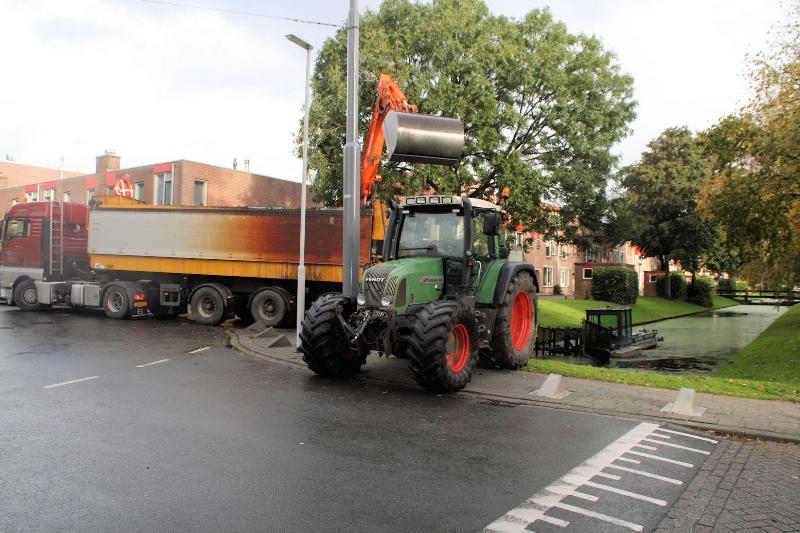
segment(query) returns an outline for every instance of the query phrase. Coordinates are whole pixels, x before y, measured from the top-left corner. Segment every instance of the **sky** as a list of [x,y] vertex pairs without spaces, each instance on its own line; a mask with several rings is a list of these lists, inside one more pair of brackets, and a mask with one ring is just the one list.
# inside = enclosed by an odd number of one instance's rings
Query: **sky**
[[[301,120],[305,81],[305,51],[285,39],[285,34],[296,33],[318,49],[336,30],[332,27],[172,6],[141,0],[0,0],[0,159],[9,154],[20,163],[58,167],[62,159],[64,169],[94,172],[94,157],[112,148],[121,156],[123,168],[185,158],[229,168],[236,157],[241,165],[249,158],[251,171],[298,182],[303,168],[292,147]],[[704,129],[742,105],[750,95],[746,58],[768,46],[770,28],[780,22],[784,9],[779,0],[528,0],[485,0],[491,12],[519,18],[531,9],[547,7],[572,31],[595,35],[616,54],[622,71],[633,75],[637,114],[631,135],[613,148],[623,164],[636,162],[650,140],[668,127],[685,125],[694,130]],[[265,0],[173,0],[179,3],[336,23],[345,22],[349,0],[299,0],[292,2]],[[378,8],[380,0],[360,0],[359,10]]]

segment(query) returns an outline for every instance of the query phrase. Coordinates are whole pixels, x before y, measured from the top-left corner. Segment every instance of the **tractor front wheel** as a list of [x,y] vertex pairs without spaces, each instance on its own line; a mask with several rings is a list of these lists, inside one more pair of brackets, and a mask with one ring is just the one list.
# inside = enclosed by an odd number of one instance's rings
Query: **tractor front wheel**
[[532,357],[537,331],[537,294],[533,279],[528,272],[520,272],[513,277],[509,284],[498,312],[491,341],[490,348],[481,352],[482,361],[492,367],[498,368],[515,369],[521,368]]
[[408,338],[408,355],[410,367],[417,382],[425,388],[445,392],[452,392],[464,388],[469,382],[474,372],[478,356],[477,323],[469,306],[455,301],[438,301],[427,304],[417,315]]
[[304,353],[303,358],[309,369],[319,375],[328,377],[345,378],[357,373],[365,362],[368,350],[359,346],[353,348],[337,316],[337,311],[346,320],[356,309],[355,301],[338,293],[329,293],[318,298],[307,312],[302,323],[300,338],[300,350]]

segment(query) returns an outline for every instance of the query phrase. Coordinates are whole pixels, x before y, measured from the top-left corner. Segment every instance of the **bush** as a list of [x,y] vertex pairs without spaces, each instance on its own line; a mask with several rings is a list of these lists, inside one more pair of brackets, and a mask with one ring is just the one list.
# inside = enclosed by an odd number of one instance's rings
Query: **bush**
[[[671,293],[671,299],[685,299],[686,295],[686,288],[687,284],[684,275],[681,273],[670,273]],[[657,277],[657,295],[662,298],[665,297],[665,276],[662,275]]]
[[686,288],[687,296],[687,301],[704,307],[712,307],[713,304],[712,299],[714,288],[714,283],[711,278],[703,277],[699,277],[693,284],[689,284]]
[[718,281],[718,289],[721,290],[733,290],[735,289],[733,281],[735,280],[731,279],[720,278]]
[[597,267],[593,269],[592,281],[592,297],[595,299],[609,301],[625,305],[635,303],[638,296],[638,276],[634,270],[629,268],[621,268],[617,267],[601,268]]
[[554,295],[562,295],[563,293],[562,289],[560,285],[556,284],[554,287]]

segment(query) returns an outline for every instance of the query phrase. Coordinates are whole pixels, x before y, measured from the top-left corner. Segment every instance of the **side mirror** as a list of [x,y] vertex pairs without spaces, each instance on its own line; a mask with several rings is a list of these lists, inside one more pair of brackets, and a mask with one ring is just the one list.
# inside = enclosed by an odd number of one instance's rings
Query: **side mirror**
[[488,212],[483,215],[483,226],[482,230],[484,234],[490,236],[494,236],[498,235],[500,227],[502,223],[500,213],[494,212]]

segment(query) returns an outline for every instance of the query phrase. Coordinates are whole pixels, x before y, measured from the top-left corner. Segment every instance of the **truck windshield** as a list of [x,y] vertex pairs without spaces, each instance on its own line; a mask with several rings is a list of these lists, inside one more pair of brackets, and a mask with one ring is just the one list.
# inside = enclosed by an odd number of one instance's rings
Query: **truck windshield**
[[397,252],[397,258],[419,256],[462,256],[464,249],[464,239],[463,216],[458,216],[450,210],[446,212],[418,212],[404,217]]

